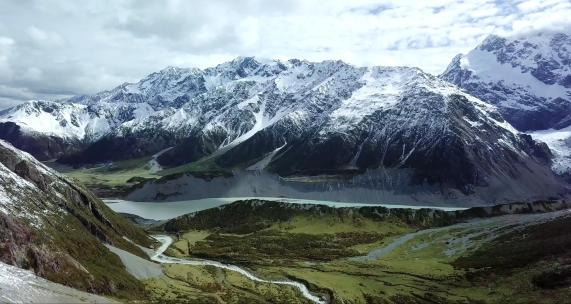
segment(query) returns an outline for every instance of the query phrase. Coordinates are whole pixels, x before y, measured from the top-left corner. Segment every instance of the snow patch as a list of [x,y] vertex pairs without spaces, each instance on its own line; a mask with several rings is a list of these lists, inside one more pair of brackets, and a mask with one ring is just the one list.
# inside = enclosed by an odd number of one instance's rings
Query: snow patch
[[411,73],[402,73],[402,71],[387,69],[382,69],[377,66],[372,68],[368,68],[366,73],[362,76],[361,81],[364,84],[352,94],[351,97],[343,101],[340,107],[331,113],[332,124],[341,128],[348,128],[358,123],[364,118],[372,113],[390,108],[399,102],[402,91],[407,82],[411,80],[414,75]]
[[[499,62],[494,54],[489,52],[478,49],[474,49],[461,59],[461,67],[468,70],[481,79],[489,83],[504,83],[513,88],[522,90],[529,91],[534,95],[548,99],[563,98],[569,98],[569,94],[566,88],[557,84],[550,85],[542,82],[529,73],[523,73],[520,67],[515,67],[510,64],[503,64]],[[518,106],[520,103],[514,104],[509,103],[505,106]]]
[[0,262],[0,302],[5,303],[73,303],[118,303],[110,299],[73,289],[66,286],[51,282],[35,275],[32,271],[25,270],[9,265]]

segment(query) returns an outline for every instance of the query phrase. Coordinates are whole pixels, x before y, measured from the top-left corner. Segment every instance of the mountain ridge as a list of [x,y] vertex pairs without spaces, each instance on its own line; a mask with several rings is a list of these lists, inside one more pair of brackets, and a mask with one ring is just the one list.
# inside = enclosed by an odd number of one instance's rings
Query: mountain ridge
[[567,131],[571,123],[571,51],[571,32],[537,31],[511,37],[489,36],[475,48],[465,55],[457,55],[440,77],[461,87],[469,93],[497,106],[506,119],[521,131],[529,132],[535,140],[546,142],[554,154],[552,168],[557,174],[568,177],[571,167],[569,160],[571,149],[567,143],[570,136]]
[[537,32],[513,37],[502,37],[495,35],[490,35],[476,47],[465,55],[460,54],[455,57],[440,77],[463,88],[469,93],[481,99],[497,106],[502,114],[520,131],[531,131],[552,128],[561,129],[571,124],[570,112],[571,96],[571,58],[568,53],[571,48],[571,38],[569,33],[559,32]]
[[[149,75],[136,84],[125,84],[95,95],[74,97],[64,103],[63,110],[51,109],[54,103],[47,103],[54,119],[51,130],[86,128],[75,137],[81,144],[59,154],[59,161],[75,165],[130,159],[165,151],[154,158],[159,165],[167,168],[202,161],[224,170],[240,170],[254,168],[283,176],[356,175],[372,169],[382,173],[381,184],[389,184],[389,191],[404,191],[412,186],[440,188],[442,193],[459,190],[463,195],[473,195],[476,188],[489,187],[501,192],[501,184],[514,184],[540,177],[538,182],[557,196],[565,191],[548,171],[551,156],[546,147],[521,134],[502,118],[494,106],[475,98],[452,84],[415,68],[403,67],[356,67],[340,61],[311,62],[298,60],[282,61],[241,57],[205,70],[170,67]],[[46,116],[35,103],[34,112],[23,106],[4,112],[0,117],[0,122],[33,125],[25,121],[33,117],[18,114],[29,112],[40,117]],[[77,117],[90,118],[79,125]]]

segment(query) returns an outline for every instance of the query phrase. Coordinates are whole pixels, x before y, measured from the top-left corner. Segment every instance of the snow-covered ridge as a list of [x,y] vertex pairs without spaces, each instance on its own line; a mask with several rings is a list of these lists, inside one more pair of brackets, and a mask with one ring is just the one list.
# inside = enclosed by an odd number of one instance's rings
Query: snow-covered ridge
[[[486,187],[492,182],[507,184],[527,183],[539,172],[548,171],[549,152],[528,138],[520,135],[500,114],[496,106],[471,95],[454,84],[412,67],[358,67],[339,61],[312,62],[297,60],[265,60],[249,57],[239,58],[205,70],[168,67],[134,84],[124,84],[111,90],[88,96],[79,96],[60,102],[62,108],[72,107],[88,120],[81,122],[87,127],[81,132],[76,125],[59,134],[74,134],[81,146],[59,160],[75,164],[92,163],[154,155],[164,149],[174,147],[155,157],[156,164],[165,169],[202,160],[226,169],[241,168],[268,171],[281,175],[357,174],[367,170],[390,170],[390,174],[378,178],[375,182],[389,191],[425,191],[420,188],[409,189],[410,185],[446,184],[453,188],[445,194],[454,197],[457,189],[464,194],[475,193],[474,186]],[[26,113],[31,104],[0,113],[0,118],[10,122],[13,112]],[[544,189],[559,188],[550,172],[545,172]],[[50,113],[61,112],[56,103],[51,103],[55,109],[49,113],[55,122],[68,121]],[[353,183],[372,184],[356,178]],[[40,142],[38,150],[42,151],[46,145]],[[28,137],[18,142],[24,147]],[[36,134],[42,134],[40,128],[35,129]]]
[[13,108],[3,112],[0,118],[0,122],[13,122],[19,125],[26,130],[67,138],[84,138],[91,120],[86,110],[86,106],[80,104],[64,103],[38,100],[34,100],[25,104],[19,105]]
[[555,157],[552,164],[553,170],[560,175],[571,171],[571,151],[570,147],[571,137],[569,130],[571,123],[571,32],[560,32],[538,31],[510,37],[489,36],[479,45],[467,54],[456,56],[446,70],[440,77],[463,88],[469,93],[489,103],[496,105],[505,118],[519,130],[529,132],[535,140],[547,143]]
[[[439,81],[415,68],[397,67],[380,67],[360,68],[338,61],[327,61],[316,63],[297,60],[282,61],[245,57],[240,57],[232,61],[204,70],[169,67],[146,77],[137,83],[121,85],[111,90],[88,96],[79,96],[60,102],[32,101],[0,113],[0,122],[14,122],[26,130],[57,137],[92,142],[106,135],[120,135],[130,131],[157,129],[173,132],[224,132],[228,138],[222,146],[238,143],[250,137],[257,132],[281,120],[303,124],[302,117],[308,117],[307,112],[321,109],[330,117],[329,128],[343,130],[357,123],[372,113],[388,109],[400,102],[400,97],[413,86],[418,86],[439,94],[466,94]],[[471,101],[481,104],[479,100],[469,97]]]
[[465,55],[457,55],[440,77],[463,88],[473,95],[485,101],[496,105],[505,117],[520,130],[525,131],[552,128],[560,128],[568,126],[571,122],[569,115],[571,111],[571,33],[543,32],[536,32],[510,37],[489,36],[481,44]]
[[502,64],[507,64],[524,74],[528,73],[538,80],[548,85],[552,85],[556,84],[566,88],[571,88],[571,79],[569,75],[571,72],[571,55],[568,48],[571,47],[571,33],[543,31],[544,32],[534,32],[527,34],[504,38],[492,35],[483,41],[476,49],[494,54],[497,61]]
[[536,96],[548,99],[563,98],[569,98],[571,93],[571,56],[566,48],[571,46],[571,38],[565,34],[559,33],[543,33],[539,32],[531,36],[507,39],[496,36],[491,36],[487,38],[476,48],[460,59],[460,66],[464,69],[471,71],[474,76],[480,77],[482,81],[493,82],[501,82],[521,89],[528,90]]
[[[554,99],[560,97],[565,98],[569,94],[568,89],[558,83],[550,84],[545,83],[529,72],[524,72],[520,66],[515,67],[509,63],[501,63],[494,54],[481,49],[475,49],[461,59],[461,67],[470,71],[474,75],[480,77],[482,81],[491,82],[501,82],[519,89],[531,91],[536,96],[548,99]],[[506,102],[501,105],[510,106],[517,106],[517,104]]]

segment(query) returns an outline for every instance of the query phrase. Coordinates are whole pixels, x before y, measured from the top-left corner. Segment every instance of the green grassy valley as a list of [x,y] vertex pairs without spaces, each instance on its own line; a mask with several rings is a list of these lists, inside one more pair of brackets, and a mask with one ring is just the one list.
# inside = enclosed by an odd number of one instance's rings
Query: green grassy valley
[[[313,292],[334,303],[569,303],[571,294],[569,287],[571,261],[567,254],[571,249],[568,227],[571,227],[571,217],[563,211],[483,217],[464,220],[472,211],[450,216],[446,223],[427,213],[395,209],[387,214],[370,217],[370,211],[347,208],[336,209],[322,206],[293,207],[286,204],[253,200],[239,202],[172,220],[157,229],[169,232],[178,237],[166,253],[181,258],[196,258],[213,260],[238,265],[269,279],[290,279],[305,283]],[[223,303],[309,303],[297,292],[288,287],[252,282],[236,273],[207,266],[169,265],[165,268],[165,277],[144,282],[156,300]]]
[[571,0],[486,0],[406,1],[386,0],[202,1],[0,0],[0,283],[0,303],[151,304],[571,304],[571,17]]

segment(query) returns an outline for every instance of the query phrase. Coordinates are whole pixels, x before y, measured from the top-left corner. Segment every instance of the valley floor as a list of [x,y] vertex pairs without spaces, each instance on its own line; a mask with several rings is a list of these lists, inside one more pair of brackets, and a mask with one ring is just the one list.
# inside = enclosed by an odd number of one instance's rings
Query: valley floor
[[[416,230],[399,221],[374,221],[359,217],[317,216],[307,215],[295,216],[287,220],[269,223],[261,229],[246,229],[242,226],[224,225],[215,229],[185,230],[165,252],[179,261],[206,259],[238,266],[264,281],[256,280],[242,273],[216,266],[187,263],[162,265],[165,276],[144,281],[156,301],[223,303],[312,303],[297,287],[268,284],[268,280],[285,280],[301,282],[322,299],[334,303],[571,303],[571,261],[568,256],[571,234],[560,228],[571,227],[571,213],[565,210],[548,213],[504,216],[471,221],[441,228]],[[264,220],[257,217],[254,222]]]

